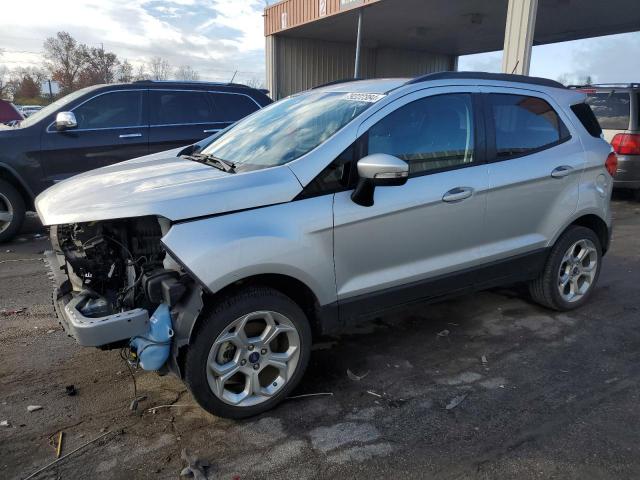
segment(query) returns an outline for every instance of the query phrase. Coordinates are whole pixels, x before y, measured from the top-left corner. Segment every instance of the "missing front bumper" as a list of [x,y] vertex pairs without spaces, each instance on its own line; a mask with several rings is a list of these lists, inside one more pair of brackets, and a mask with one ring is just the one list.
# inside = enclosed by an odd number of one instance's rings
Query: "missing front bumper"
[[82,314],[80,310],[90,297],[85,294],[72,292],[66,275],[60,268],[59,261],[55,252],[45,252],[45,261],[50,268],[55,286],[53,298],[54,307],[61,324],[67,333],[73,337],[82,346],[98,347],[130,339],[132,337],[145,334],[149,328],[149,312],[145,309],[134,309],[101,317],[88,317]]

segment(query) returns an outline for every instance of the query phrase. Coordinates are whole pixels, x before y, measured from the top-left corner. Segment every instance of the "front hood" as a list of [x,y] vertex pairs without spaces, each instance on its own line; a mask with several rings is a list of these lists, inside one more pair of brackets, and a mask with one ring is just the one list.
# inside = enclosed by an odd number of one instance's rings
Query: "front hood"
[[44,225],[51,225],[94,221],[150,215],[159,215],[174,221],[290,201],[299,193],[302,187],[288,167],[283,166],[243,173],[227,173],[213,167],[175,156],[182,149],[178,149],[131,160],[78,175],[54,185],[39,195],[35,202],[37,211]]

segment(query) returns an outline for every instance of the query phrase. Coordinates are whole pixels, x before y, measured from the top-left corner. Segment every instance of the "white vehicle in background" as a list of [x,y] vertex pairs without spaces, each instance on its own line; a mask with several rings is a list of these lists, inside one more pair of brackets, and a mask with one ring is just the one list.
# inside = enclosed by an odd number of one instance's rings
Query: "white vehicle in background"
[[633,190],[637,199],[640,200],[640,83],[597,84],[574,87],[587,95],[587,102],[591,107],[602,128],[604,137],[612,146],[618,157],[618,166],[614,182],[614,188],[621,188]]
[[24,117],[27,117],[41,110],[43,107],[39,105],[21,105],[23,106],[19,106],[19,108]]

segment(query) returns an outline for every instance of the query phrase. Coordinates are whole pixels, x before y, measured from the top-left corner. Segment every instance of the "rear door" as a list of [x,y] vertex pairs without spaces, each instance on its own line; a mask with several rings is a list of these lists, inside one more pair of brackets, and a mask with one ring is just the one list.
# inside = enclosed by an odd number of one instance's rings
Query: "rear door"
[[54,123],[45,128],[42,136],[41,149],[42,164],[48,182],[55,182],[79,173],[148,154],[148,144],[149,134],[147,108],[147,89],[132,89],[130,90],[117,90],[100,93],[81,103],[72,109],[77,121],[77,128],[57,132]]
[[152,153],[193,144],[219,130],[219,125],[216,121],[214,110],[208,91],[192,90],[161,90],[153,89],[149,91],[150,103],[150,137],[149,148]]
[[487,200],[487,243],[483,251],[488,260],[509,258],[541,251],[573,214],[577,207],[580,179],[584,164],[584,152],[578,136],[570,134],[571,122],[549,97],[542,93],[508,88],[493,88],[490,93],[483,94],[487,131],[488,171],[490,188]]

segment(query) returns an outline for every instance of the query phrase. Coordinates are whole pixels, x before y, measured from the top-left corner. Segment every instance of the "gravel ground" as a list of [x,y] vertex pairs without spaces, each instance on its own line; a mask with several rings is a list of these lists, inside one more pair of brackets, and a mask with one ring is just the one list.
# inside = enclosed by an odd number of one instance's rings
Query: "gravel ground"
[[[328,392],[334,394],[287,401],[263,416],[239,422],[212,417],[197,407],[179,379],[137,371],[138,392],[147,396],[136,414],[128,410],[133,394],[132,380],[118,352],[80,348],[64,334],[51,309],[49,281],[41,257],[49,242],[34,217],[30,218],[21,237],[0,247],[0,419],[10,423],[0,429],[0,477],[23,478],[56,458],[49,438],[64,430],[63,455],[106,432],[104,437],[40,474],[36,478],[175,479],[184,465],[180,457],[183,447],[209,463],[209,479],[292,478],[634,478],[640,478],[640,289],[640,204],[620,196],[614,203],[616,225],[612,247],[605,260],[598,288],[590,304],[576,312],[557,314],[532,305],[519,287],[489,291],[434,305],[421,305],[394,311],[339,336],[321,339],[314,348],[309,369],[296,394]],[[365,377],[357,381],[346,375],[347,369]],[[65,386],[74,385],[78,395],[67,396]],[[41,405],[43,409],[29,413],[28,405]],[[161,405],[172,405],[153,413],[148,409]]]

